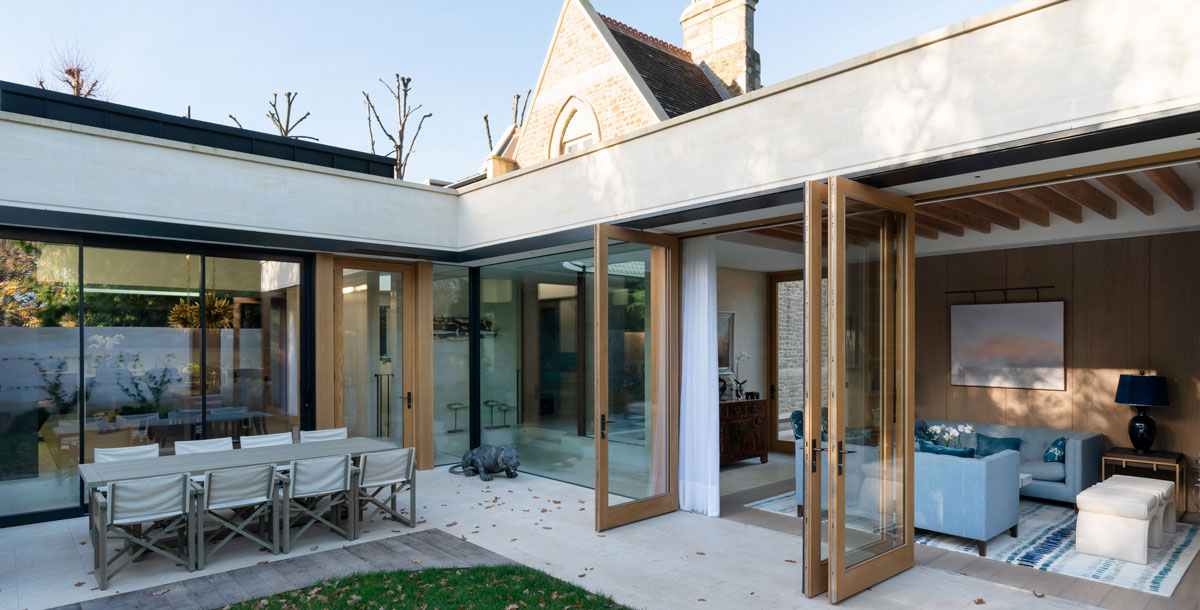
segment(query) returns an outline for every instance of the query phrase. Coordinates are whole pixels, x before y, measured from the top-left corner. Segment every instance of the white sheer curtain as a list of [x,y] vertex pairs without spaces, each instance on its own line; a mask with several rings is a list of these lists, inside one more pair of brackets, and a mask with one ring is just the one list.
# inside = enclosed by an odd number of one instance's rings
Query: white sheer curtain
[[714,236],[704,236],[682,240],[682,335],[680,439],[679,456],[679,486],[680,508],[714,517],[719,516],[720,502],[719,475],[719,414],[717,378],[716,297],[716,241]]

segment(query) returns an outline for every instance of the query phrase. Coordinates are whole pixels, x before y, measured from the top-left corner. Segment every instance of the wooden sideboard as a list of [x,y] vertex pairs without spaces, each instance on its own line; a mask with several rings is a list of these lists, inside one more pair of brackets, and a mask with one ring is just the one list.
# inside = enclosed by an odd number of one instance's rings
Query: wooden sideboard
[[767,401],[763,399],[720,402],[719,426],[720,430],[720,464],[722,465],[758,456],[763,464],[768,461],[769,439],[769,430],[767,412]]

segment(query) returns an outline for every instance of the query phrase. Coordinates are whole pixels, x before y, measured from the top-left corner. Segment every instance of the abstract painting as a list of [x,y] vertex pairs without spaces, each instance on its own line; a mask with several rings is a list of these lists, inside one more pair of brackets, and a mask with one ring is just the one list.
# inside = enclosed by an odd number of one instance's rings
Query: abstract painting
[[951,385],[1050,390],[1065,390],[1064,301],[1049,302],[960,305],[951,306]]
[[718,374],[730,374],[734,371],[732,369],[733,333],[733,324],[734,314],[731,312],[719,312],[717,318],[717,348]]

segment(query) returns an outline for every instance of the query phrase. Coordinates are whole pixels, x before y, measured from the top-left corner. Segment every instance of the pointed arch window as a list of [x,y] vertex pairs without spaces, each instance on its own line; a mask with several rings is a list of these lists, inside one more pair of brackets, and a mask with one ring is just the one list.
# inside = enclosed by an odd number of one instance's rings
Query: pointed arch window
[[574,152],[590,146],[600,140],[600,132],[597,119],[594,110],[585,102],[575,97],[571,97],[564,105],[556,119],[549,154],[550,158]]

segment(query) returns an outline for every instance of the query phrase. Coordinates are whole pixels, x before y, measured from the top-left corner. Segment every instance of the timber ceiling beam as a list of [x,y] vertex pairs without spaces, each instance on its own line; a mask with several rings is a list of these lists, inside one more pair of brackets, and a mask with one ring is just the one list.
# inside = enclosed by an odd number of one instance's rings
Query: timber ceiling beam
[[1013,191],[1013,194],[1027,202],[1045,209],[1069,221],[1077,224],[1082,222],[1082,208],[1080,204],[1047,187],[1036,187]]
[[1018,230],[1020,226],[1020,217],[984,204],[971,198],[963,198],[944,203],[969,214],[983,219],[1011,230]]
[[916,207],[917,213],[936,218],[942,221],[960,226],[980,233],[987,234],[991,233],[991,222],[967,213],[948,205],[948,202],[938,202],[940,203],[923,204]]
[[1192,211],[1194,207],[1194,193],[1171,167],[1163,167],[1143,172],[1154,184],[1186,211]]
[[1153,196],[1138,184],[1126,173],[1096,178],[1099,182],[1137,209],[1146,215],[1154,215]]
[[992,194],[975,196],[971,197],[975,201],[1043,227],[1049,227],[1049,212],[1042,208],[1029,203],[1017,197],[1010,192],[1001,192]]
[[964,230],[962,226],[953,223],[947,222],[935,217],[922,213],[921,210],[924,206],[918,206],[916,217],[917,227],[923,226],[927,228],[959,237],[964,236]]
[[1117,201],[1085,180],[1080,180],[1051,185],[1050,188],[1078,203],[1111,220],[1116,220]]
[[923,225],[918,222],[915,227],[916,235],[927,239],[936,240],[940,234],[937,230]]

